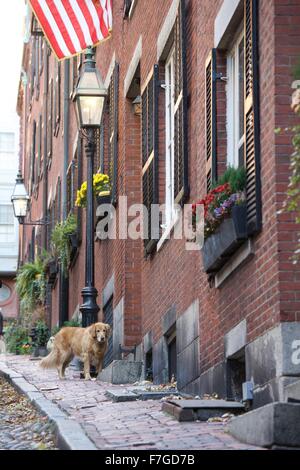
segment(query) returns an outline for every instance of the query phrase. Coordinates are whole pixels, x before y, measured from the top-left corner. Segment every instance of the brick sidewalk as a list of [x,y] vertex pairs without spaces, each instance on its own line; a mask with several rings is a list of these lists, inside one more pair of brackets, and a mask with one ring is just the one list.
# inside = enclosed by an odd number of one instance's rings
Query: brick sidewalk
[[[121,387],[98,381],[88,381],[80,380],[79,373],[69,368],[66,373],[67,379],[63,381],[59,381],[56,370],[42,370],[36,361],[30,361],[28,357],[20,356],[6,356],[5,361],[8,367],[23,375],[25,379],[39,389],[47,399],[55,403],[73,419],[79,423],[90,439],[94,442],[98,449],[125,449],[136,450],[140,449],[177,450],[230,450],[245,450],[258,448],[240,443],[226,433],[224,423],[205,423],[201,422],[183,423],[178,422],[161,411],[161,402],[152,400],[121,403],[113,403],[104,395],[107,389],[117,389]],[[42,390],[51,388],[55,390]]]

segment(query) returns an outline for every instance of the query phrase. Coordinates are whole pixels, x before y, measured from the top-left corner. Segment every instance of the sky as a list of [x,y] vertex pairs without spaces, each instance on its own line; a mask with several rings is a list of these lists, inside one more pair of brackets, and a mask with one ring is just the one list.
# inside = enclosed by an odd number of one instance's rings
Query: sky
[[7,115],[15,112],[17,102],[18,86],[20,75],[23,46],[25,3],[24,0],[8,0],[1,9],[0,22],[0,55],[1,59],[0,74],[0,121],[4,122]]

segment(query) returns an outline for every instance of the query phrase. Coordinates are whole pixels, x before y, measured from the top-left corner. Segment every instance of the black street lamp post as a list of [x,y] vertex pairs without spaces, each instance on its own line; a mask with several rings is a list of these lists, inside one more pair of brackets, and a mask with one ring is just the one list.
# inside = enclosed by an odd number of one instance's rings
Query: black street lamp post
[[85,273],[85,286],[82,290],[83,304],[79,307],[82,314],[82,326],[86,327],[96,322],[99,309],[96,301],[98,293],[94,283],[94,204],[93,181],[95,141],[94,134],[94,130],[100,128],[105,101],[107,93],[98,70],[96,68],[92,48],[88,48],[84,63],[84,70],[79,80],[76,90],[74,98],[76,105],[78,123],[80,131],[86,141],[85,148],[87,160],[87,198],[86,221],[86,250]]

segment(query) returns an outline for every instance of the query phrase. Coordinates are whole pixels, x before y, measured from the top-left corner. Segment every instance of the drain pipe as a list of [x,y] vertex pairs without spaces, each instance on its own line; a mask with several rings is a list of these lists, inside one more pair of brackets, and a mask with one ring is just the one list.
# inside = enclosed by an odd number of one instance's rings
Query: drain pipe
[[[62,220],[66,220],[67,216],[67,173],[69,161],[69,132],[70,110],[70,100],[69,96],[70,92],[69,88],[70,68],[70,60],[65,58],[64,63],[64,153],[63,164],[62,187]],[[62,269],[60,271],[59,314],[59,323],[61,327],[64,322],[68,320],[69,300],[69,284],[68,273],[64,273]]]

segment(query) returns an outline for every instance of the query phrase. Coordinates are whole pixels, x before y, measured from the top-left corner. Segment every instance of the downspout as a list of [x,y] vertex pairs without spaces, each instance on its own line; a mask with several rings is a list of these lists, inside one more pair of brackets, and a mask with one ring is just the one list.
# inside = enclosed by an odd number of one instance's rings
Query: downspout
[[[63,164],[62,187],[62,220],[66,220],[67,216],[67,173],[69,161],[69,133],[70,111],[70,100],[69,96],[70,92],[69,86],[70,72],[70,60],[65,58],[64,63],[64,153]],[[60,326],[66,321],[68,321],[69,305],[69,284],[68,273],[64,273],[62,269],[60,271],[60,281],[59,304],[59,322]]]

